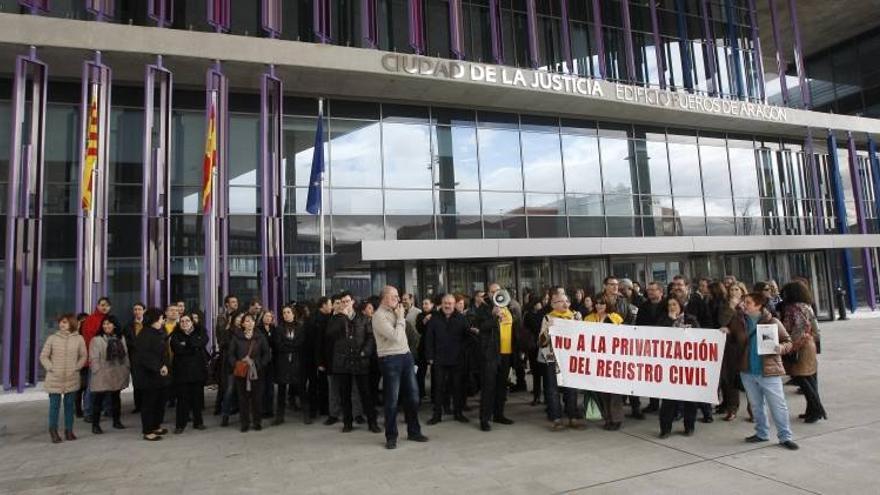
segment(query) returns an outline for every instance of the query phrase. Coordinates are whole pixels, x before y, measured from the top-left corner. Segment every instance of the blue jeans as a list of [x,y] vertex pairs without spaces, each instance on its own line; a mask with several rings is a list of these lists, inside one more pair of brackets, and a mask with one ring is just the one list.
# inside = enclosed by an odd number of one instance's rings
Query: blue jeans
[[[227,381],[227,387],[224,393],[221,407],[223,416],[231,416],[238,408],[238,397],[235,386],[235,377],[229,374]],[[219,389],[217,393],[220,393]]]
[[83,390],[83,394],[82,398],[83,402],[82,406],[84,415],[86,418],[90,418],[92,414],[92,395],[90,389],[90,377],[91,373],[89,368],[83,368],[81,376],[81,389]]
[[558,387],[557,376],[557,363],[547,363],[545,368],[544,383],[544,393],[548,411],[548,419],[555,421],[562,419],[562,405],[560,401],[560,392],[562,393],[565,409],[566,416],[570,419],[583,419],[584,415],[578,408],[577,390],[572,388],[564,387]]
[[[74,422],[76,392],[63,394],[64,414],[64,426],[65,430],[72,430]],[[49,428],[58,430],[59,412],[62,400],[62,394],[58,393],[49,393]]]
[[768,406],[777,430],[777,437],[781,443],[792,439],[792,433],[790,427],[789,410],[784,396],[782,380],[781,376],[766,377],[741,371],[740,376],[752,409],[755,420],[755,431],[757,436],[763,439],[769,439],[769,425],[765,410],[765,401]]
[[402,404],[405,414],[408,435],[411,437],[420,435],[421,433],[418,417],[419,393],[413,359],[411,353],[392,355],[379,358],[383,381],[385,428],[386,439],[398,439],[397,421],[398,401]]

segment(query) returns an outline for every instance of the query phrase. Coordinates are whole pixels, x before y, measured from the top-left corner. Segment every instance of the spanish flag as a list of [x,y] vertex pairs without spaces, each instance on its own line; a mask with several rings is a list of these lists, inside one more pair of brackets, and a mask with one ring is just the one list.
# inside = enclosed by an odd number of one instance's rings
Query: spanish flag
[[212,203],[213,181],[214,172],[217,165],[217,140],[216,117],[216,110],[215,105],[212,101],[209,111],[205,150],[203,162],[203,189],[202,193],[203,213],[207,215],[210,211]]
[[94,171],[96,167],[98,154],[98,100],[97,91],[93,91],[89,112],[85,161],[83,170],[82,183],[82,192],[81,203],[83,211],[91,211],[93,200],[93,181]]

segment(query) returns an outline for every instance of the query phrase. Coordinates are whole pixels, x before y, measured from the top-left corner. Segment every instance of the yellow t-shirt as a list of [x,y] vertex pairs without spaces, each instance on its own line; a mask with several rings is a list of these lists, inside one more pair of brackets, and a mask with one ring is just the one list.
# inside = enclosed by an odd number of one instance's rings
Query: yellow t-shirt
[[500,333],[500,354],[505,355],[512,354],[513,350],[512,348],[513,342],[512,343],[513,335],[513,316],[507,308],[501,308]]

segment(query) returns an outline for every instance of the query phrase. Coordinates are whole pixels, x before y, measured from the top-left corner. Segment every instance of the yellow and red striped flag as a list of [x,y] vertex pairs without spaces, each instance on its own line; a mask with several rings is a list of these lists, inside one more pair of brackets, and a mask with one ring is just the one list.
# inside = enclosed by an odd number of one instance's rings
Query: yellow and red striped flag
[[207,215],[210,211],[212,203],[213,181],[214,172],[217,165],[217,140],[216,117],[216,110],[213,101],[209,110],[209,116],[207,129],[205,151],[203,163],[203,186],[202,197],[203,213]]
[[88,121],[86,152],[85,161],[83,171],[81,190],[81,205],[83,210],[87,211],[91,210],[93,201],[93,183],[94,171],[96,167],[98,154],[98,98],[97,91],[94,91],[91,100]]

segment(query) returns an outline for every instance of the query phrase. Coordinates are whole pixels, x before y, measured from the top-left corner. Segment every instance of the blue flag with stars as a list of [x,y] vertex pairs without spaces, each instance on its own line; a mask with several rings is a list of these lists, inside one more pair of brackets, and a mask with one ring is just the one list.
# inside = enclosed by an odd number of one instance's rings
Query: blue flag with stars
[[306,211],[310,214],[320,214],[322,206],[322,178],[324,171],[323,136],[323,123],[322,112],[319,111],[311,170],[306,207]]

